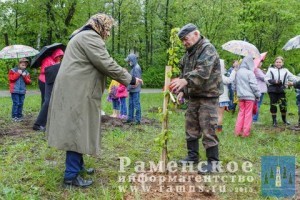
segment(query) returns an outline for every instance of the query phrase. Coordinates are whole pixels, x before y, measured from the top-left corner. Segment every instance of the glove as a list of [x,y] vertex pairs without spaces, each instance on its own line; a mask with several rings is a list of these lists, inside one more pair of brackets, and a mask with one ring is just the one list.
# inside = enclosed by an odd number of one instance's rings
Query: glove
[[267,81],[271,84],[276,84],[276,80],[275,79],[271,79]]

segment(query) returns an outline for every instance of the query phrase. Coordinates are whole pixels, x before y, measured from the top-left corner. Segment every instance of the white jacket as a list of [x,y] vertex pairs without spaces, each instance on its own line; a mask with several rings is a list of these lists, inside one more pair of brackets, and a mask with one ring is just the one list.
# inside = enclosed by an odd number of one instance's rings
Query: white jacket
[[296,76],[291,73],[288,69],[283,67],[278,69],[277,67],[269,67],[265,77],[265,81],[269,87],[269,85],[273,85],[268,81],[271,80],[277,80],[275,81],[281,80],[282,84],[284,84],[285,88],[287,88],[288,81],[289,81],[293,82],[298,80]]
[[235,81],[236,72],[237,71],[233,70],[232,71],[229,77],[228,77],[224,75],[226,72],[224,61],[225,60],[220,59],[221,69],[222,78],[224,90],[223,94],[219,96],[219,103],[223,102],[227,102],[230,101],[228,94],[229,92],[228,85],[232,83],[233,83],[234,79]]

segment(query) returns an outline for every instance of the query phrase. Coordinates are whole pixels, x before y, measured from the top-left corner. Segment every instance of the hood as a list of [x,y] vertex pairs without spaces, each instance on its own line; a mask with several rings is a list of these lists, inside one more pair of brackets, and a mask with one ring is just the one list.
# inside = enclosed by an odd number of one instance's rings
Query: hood
[[59,48],[54,51],[53,52],[51,55],[52,59],[55,60],[55,58],[59,56],[63,56],[64,54],[63,50],[62,50]]
[[251,56],[247,56],[243,58],[242,63],[241,63],[239,68],[242,69],[240,68],[245,68],[252,71],[254,70],[254,62],[252,57]]
[[137,56],[134,54],[129,54],[125,60],[126,61],[131,63],[130,67],[131,65],[132,67],[136,65],[137,63]]

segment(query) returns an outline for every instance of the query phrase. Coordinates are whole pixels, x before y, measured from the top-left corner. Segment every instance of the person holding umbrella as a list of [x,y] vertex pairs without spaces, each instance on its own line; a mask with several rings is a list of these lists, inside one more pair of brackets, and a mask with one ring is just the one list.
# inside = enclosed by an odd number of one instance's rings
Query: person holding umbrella
[[60,65],[60,63],[64,54],[63,50],[61,48],[57,48],[52,52],[51,56],[46,57],[42,62],[42,67],[45,60],[50,61],[52,65],[49,66],[45,68],[45,100],[40,111],[38,116],[33,126],[33,130],[40,131],[45,131],[45,126],[46,126],[48,110],[50,99],[55,78],[58,72]]
[[[45,84],[46,80],[45,75],[45,68],[46,68],[55,64],[54,58],[51,57],[51,53],[52,54],[54,50],[59,48],[63,50],[65,49],[65,45],[64,45],[60,43],[56,43],[46,46],[44,46],[39,53],[33,59],[31,63],[31,67],[36,68],[40,67],[40,73],[38,79],[38,83],[41,94],[41,108],[45,100]],[[62,56],[57,56],[57,58],[61,57]]]
[[56,78],[55,83],[51,97],[48,113],[48,118],[46,128],[47,139],[49,146],[62,150],[66,152],[66,157],[64,177],[64,184],[68,186],[89,187],[94,181],[84,179],[79,175],[80,171],[84,171],[88,173],[94,173],[93,169],[87,170],[84,165],[83,154],[87,154],[97,156],[100,150],[99,145],[101,134],[100,130],[101,118],[100,109],[101,111],[101,100],[105,89],[107,76],[125,85],[138,85],[143,83],[142,79],[136,78],[132,76],[115,62],[109,54],[105,46],[105,40],[110,36],[110,32],[114,23],[114,19],[106,14],[99,13],[92,16],[84,26],[74,31],[67,46],[61,65]]
[[265,74],[262,70],[261,68],[262,64],[266,58],[267,52],[265,52],[261,54],[261,57],[257,58],[254,59],[255,68],[254,69],[254,73],[257,80],[258,87],[260,91],[261,95],[259,99],[260,100],[256,102],[257,104],[257,110],[256,114],[253,115],[253,122],[256,123],[258,122],[259,116],[259,112],[261,105],[263,101],[264,94],[267,93],[267,86],[264,80],[265,76]]

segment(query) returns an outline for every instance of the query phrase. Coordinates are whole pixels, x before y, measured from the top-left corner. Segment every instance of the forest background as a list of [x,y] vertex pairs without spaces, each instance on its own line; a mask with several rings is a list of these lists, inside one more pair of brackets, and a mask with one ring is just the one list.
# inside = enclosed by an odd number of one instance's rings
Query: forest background
[[[285,59],[285,66],[294,74],[300,73],[300,50],[283,51],[282,47],[290,38],[300,34],[300,5],[299,0],[180,0],[59,0],[0,0],[0,49],[8,45],[21,44],[31,46],[39,50],[44,46],[57,42],[67,44],[71,33],[78,28],[85,24],[89,17],[98,12],[108,13],[118,22],[111,32],[111,36],[106,45],[113,58],[123,67],[128,67],[124,60],[131,51],[137,54],[143,71],[144,87],[153,88],[159,88],[163,86],[164,78],[164,70],[168,60],[167,50],[170,45],[169,37],[172,28],[181,27],[188,23],[193,23],[198,26],[202,35],[206,37],[214,44],[220,55],[225,61],[228,69],[234,59],[239,59],[238,56],[222,50],[221,45],[231,40],[244,40],[253,44],[262,52],[268,52],[267,58],[262,67],[266,69],[273,63],[275,57],[281,54]],[[16,64],[17,60],[0,60],[0,89],[8,88],[7,72]],[[34,69],[29,69],[34,82],[32,87],[36,87],[38,70]]]

